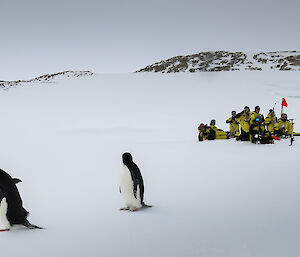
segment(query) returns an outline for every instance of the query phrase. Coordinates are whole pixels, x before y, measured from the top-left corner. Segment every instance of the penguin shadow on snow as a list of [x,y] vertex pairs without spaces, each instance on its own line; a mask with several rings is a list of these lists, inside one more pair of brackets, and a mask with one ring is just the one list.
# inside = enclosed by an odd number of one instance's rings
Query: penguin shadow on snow
[[119,190],[125,202],[126,206],[119,210],[127,210],[133,212],[146,208],[153,207],[144,203],[144,185],[142,176],[140,170],[137,165],[133,162],[132,155],[126,151],[122,156],[123,165],[122,165],[120,177],[120,183]]
[[0,230],[1,231],[8,231],[14,228],[18,228],[20,225],[30,229],[43,229],[40,227],[32,224],[27,220],[29,213],[23,206],[22,200],[16,185],[17,183],[22,182],[21,180],[16,178],[12,178],[9,174],[4,171],[0,169],[0,219],[3,224],[5,228]]

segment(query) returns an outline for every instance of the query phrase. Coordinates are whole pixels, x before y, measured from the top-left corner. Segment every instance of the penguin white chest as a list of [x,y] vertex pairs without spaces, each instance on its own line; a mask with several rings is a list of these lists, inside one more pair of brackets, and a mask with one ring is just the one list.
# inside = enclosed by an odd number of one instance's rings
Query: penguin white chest
[[140,190],[139,185],[137,186],[136,197],[135,197],[134,193],[133,182],[130,171],[129,170],[126,165],[122,165],[120,177],[120,187],[121,193],[127,206],[127,207],[136,209],[137,207],[138,209],[142,207],[141,203],[140,194]]
[[6,214],[7,214],[7,210],[8,206],[5,196],[1,201],[0,206],[0,219],[6,229],[9,229],[11,226],[8,220]]

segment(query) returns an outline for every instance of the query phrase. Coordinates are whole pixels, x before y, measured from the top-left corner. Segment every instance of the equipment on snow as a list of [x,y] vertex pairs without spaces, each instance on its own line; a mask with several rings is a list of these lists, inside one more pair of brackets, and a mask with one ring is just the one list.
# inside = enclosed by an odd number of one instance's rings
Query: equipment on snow
[[294,134],[293,130],[294,126],[294,119],[290,119],[292,125],[292,129],[291,140],[290,146],[294,145],[293,144],[294,138]]
[[271,137],[275,140],[280,140],[280,137],[274,135]]
[[274,139],[272,135],[271,137],[269,133],[265,133],[261,135],[259,134],[255,134],[252,139],[252,143],[259,144],[274,144]]

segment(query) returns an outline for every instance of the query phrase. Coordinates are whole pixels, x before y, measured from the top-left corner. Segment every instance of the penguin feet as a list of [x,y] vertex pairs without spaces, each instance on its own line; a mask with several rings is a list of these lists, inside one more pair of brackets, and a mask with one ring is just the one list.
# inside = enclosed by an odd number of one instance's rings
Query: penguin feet
[[122,210],[126,210],[132,212],[138,211],[139,209],[139,208],[125,207],[119,209]]
[[131,212],[135,212],[139,210],[139,208],[130,208],[129,211]]
[[9,231],[11,229],[0,229],[0,233],[1,232]]
[[130,208],[128,207],[122,207],[124,208],[120,208],[120,210],[130,210]]

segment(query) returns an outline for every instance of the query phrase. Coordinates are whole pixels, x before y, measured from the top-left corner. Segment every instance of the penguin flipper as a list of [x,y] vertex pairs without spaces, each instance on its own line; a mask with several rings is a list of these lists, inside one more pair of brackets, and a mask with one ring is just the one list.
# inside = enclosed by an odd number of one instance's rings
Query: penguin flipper
[[32,224],[27,220],[26,219],[24,223],[21,224],[30,229],[43,229],[43,228]]
[[137,187],[139,183],[138,184],[138,180],[135,179],[133,182],[133,190],[134,196],[137,200]]
[[21,182],[23,181],[17,178],[12,178],[13,182],[16,184],[20,182]]

